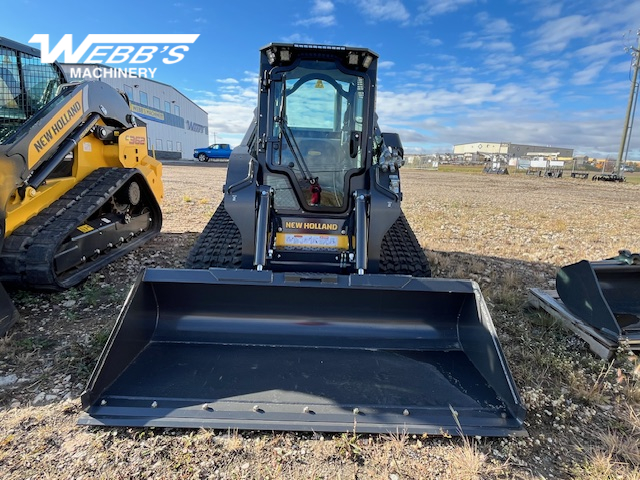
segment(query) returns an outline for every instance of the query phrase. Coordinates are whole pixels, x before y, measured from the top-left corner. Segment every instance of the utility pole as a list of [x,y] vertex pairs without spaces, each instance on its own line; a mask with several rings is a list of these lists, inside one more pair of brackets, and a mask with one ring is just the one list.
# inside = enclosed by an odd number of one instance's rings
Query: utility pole
[[638,85],[637,83],[638,71],[640,67],[640,29],[637,33],[638,39],[638,44],[637,48],[629,47],[632,53],[632,61],[633,73],[631,83],[631,87],[624,125],[621,144],[615,167],[615,174],[619,176],[624,155],[628,148],[630,130],[633,123],[632,113],[635,109],[634,106],[637,100],[638,92]]

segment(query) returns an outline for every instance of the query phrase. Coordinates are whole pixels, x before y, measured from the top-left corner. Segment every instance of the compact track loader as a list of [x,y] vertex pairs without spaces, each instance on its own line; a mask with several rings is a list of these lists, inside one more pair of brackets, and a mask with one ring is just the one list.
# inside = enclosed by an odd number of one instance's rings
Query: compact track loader
[[271,44],[261,50],[258,108],[244,140],[229,159],[224,198],[187,259],[187,269],[149,269],[142,273],[132,290],[82,397],[84,412],[78,423],[96,425],[198,427],[279,430],[446,433],[501,436],[523,433],[524,410],[495,333],[494,327],[478,286],[470,280],[431,279],[428,261],[402,212],[399,170],[404,161],[399,136],[380,132],[375,112],[377,55],[368,49],[310,45]]
[[[38,50],[0,37],[0,281],[21,287],[45,290],[61,290],[78,284],[92,273],[150,239],[160,231],[162,218],[159,203],[163,194],[160,163],[148,155],[146,127],[138,126],[125,97],[103,82],[68,83],[58,64],[41,64]],[[15,310],[4,290],[0,294],[0,333],[4,333],[16,318]]]

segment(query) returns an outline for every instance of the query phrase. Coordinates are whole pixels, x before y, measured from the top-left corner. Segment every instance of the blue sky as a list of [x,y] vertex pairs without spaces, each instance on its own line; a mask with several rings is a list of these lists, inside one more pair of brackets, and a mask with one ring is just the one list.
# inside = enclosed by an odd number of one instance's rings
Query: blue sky
[[[73,34],[75,48],[88,33],[201,34],[180,63],[159,66],[155,79],[173,85],[209,112],[210,139],[238,144],[249,123],[257,96],[258,48],[270,42],[322,43],[368,47],[380,55],[378,111],[383,130],[399,132],[408,152],[451,152],[453,144],[483,141],[549,145],[573,148],[576,154],[617,158],[630,89],[631,57],[624,47],[637,46],[636,30],[640,27],[640,2],[624,0],[592,1],[570,0],[479,1],[473,0],[382,0],[154,1],[143,0],[124,4],[67,2],[63,5],[39,0],[14,0],[11,14],[0,19],[0,35],[25,43],[35,34],[49,34],[53,45],[65,34]],[[640,124],[632,132],[629,159],[640,161]]]

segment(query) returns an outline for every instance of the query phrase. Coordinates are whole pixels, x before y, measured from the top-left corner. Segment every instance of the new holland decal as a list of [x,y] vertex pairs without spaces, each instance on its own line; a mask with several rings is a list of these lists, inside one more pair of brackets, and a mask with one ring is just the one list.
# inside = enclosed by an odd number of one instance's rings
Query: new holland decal
[[320,231],[324,232],[329,231],[336,231],[339,229],[339,225],[337,223],[329,222],[317,222],[294,220],[296,221],[284,221],[284,230],[301,231]]
[[82,100],[82,91],[78,91],[61,110],[60,114],[53,118],[35,135],[33,140],[29,147],[29,168],[33,167],[58,140],[62,139],[65,135],[72,127],[77,119],[81,117],[83,113]]

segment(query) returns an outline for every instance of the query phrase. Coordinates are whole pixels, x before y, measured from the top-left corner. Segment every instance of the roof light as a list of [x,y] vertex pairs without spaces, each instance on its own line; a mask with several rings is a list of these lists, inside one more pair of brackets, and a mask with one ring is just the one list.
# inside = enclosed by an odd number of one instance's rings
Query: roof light
[[287,49],[282,49],[280,52],[280,58],[282,62],[289,62],[291,59],[291,52]]
[[363,67],[365,68],[369,68],[373,60],[373,57],[370,55],[366,55],[363,62]]
[[348,64],[351,65],[357,65],[359,60],[359,57],[357,53],[349,53],[348,56]]
[[268,49],[266,52],[267,58],[270,65],[273,65],[275,62],[276,58],[276,54],[274,50],[272,49]]

